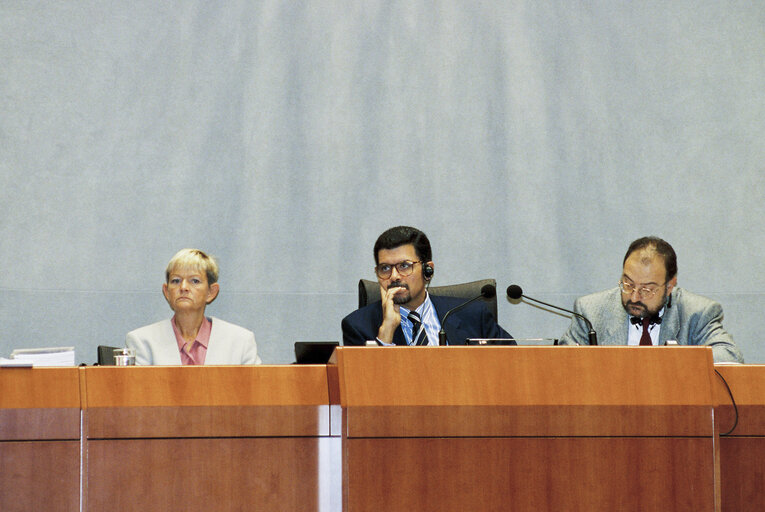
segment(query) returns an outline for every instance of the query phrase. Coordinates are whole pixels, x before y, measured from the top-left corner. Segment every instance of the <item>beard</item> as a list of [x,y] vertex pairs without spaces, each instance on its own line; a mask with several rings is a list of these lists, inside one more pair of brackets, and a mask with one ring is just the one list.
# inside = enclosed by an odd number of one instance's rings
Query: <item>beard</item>
[[665,288],[660,304],[653,310],[648,307],[645,303],[639,301],[635,302],[628,299],[626,300],[622,299],[622,303],[625,310],[629,315],[641,318],[651,318],[657,315],[665,305],[668,295]]
[[393,303],[399,305],[408,303],[411,299],[411,295],[409,291],[408,287],[405,283],[398,281],[389,284],[388,289],[399,287],[407,291],[404,293],[396,293],[393,298]]

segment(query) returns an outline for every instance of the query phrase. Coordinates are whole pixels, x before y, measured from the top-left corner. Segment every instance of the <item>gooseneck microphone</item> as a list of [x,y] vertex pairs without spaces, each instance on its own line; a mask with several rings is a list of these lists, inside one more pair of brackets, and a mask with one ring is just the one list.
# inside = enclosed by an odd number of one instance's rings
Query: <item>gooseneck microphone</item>
[[507,287],[507,296],[511,299],[516,300],[522,297],[545,306],[560,310],[580,318],[585,322],[589,329],[588,336],[590,345],[598,345],[597,340],[597,335],[590,321],[584,316],[573,311],[540,301],[531,297],[524,295],[521,287],[514,284]]
[[447,345],[444,327],[445,322],[450,314],[461,309],[471,303],[481,298],[490,299],[496,296],[496,287],[490,284],[486,284],[481,289],[481,294],[449,310],[444,316],[441,321],[441,328],[439,332],[439,345],[443,346]]

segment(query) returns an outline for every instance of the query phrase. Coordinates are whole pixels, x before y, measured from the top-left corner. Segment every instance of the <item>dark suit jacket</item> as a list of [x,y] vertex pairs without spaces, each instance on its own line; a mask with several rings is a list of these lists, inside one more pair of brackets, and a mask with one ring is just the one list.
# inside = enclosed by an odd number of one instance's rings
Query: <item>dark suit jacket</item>
[[[511,338],[510,334],[505,331],[496,321],[483,302],[477,301],[449,315],[444,324],[443,315],[453,308],[465,302],[465,299],[430,295],[436,313],[447,335],[447,345],[464,345],[467,338]],[[382,302],[376,301],[347,315],[342,321],[343,345],[365,345],[367,340],[375,340],[382,321]],[[393,342],[397,345],[406,345],[406,341],[400,325],[394,333]]]

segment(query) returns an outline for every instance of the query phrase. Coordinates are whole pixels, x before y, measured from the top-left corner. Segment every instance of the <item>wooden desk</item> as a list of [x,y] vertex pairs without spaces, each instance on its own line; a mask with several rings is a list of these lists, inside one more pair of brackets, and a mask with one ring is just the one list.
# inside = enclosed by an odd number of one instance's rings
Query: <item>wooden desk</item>
[[326,366],[312,366],[147,367],[97,367],[84,369],[87,452],[87,509],[91,511],[202,510],[230,511],[250,509],[269,511],[310,511],[340,509],[340,439],[331,437]]
[[345,512],[392,510],[573,511],[719,511],[719,468],[713,419],[711,349],[699,347],[660,347],[646,351],[631,347],[449,347],[397,348],[345,347],[337,349],[330,365],[330,400],[342,406],[343,499]]
[[0,511],[58,510],[75,512],[79,510],[80,464],[80,392],[77,368],[0,368]]
[[[765,510],[765,366],[757,365],[716,365],[715,367],[728,383],[738,408],[739,417],[737,425],[730,435],[720,437],[722,510],[730,512],[760,512]],[[721,434],[729,431],[735,423],[735,416],[729,395],[722,381],[718,380],[714,388],[716,407],[716,418]]]
[[715,443],[712,404],[720,430],[728,430],[734,421],[726,392],[712,370],[711,351],[705,348],[545,347],[341,348],[329,366],[179,367],[0,369],[0,510],[243,510],[366,510],[567,510],[717,510],[720,494],[718,449],[722,446],[722,498],[724,511],[765,510],[762,488],[765,464],[765,366],[717,366],[730,384],[739,405],[740,419],[734,434]]

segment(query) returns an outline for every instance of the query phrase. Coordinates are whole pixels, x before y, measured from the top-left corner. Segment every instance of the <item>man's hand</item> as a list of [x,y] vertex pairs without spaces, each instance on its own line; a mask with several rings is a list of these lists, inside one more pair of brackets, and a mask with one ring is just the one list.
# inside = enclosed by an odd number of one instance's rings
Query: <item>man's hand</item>
[[378,339],[385,343],[393,343],[393,334],[400,324],[401,320],[399,305],[393,302],[394,296],[398,293],[402,294],[408,292],[404,286],[392,285],[386,290],[381,290],[383,316],[383,320],[378,332]]

